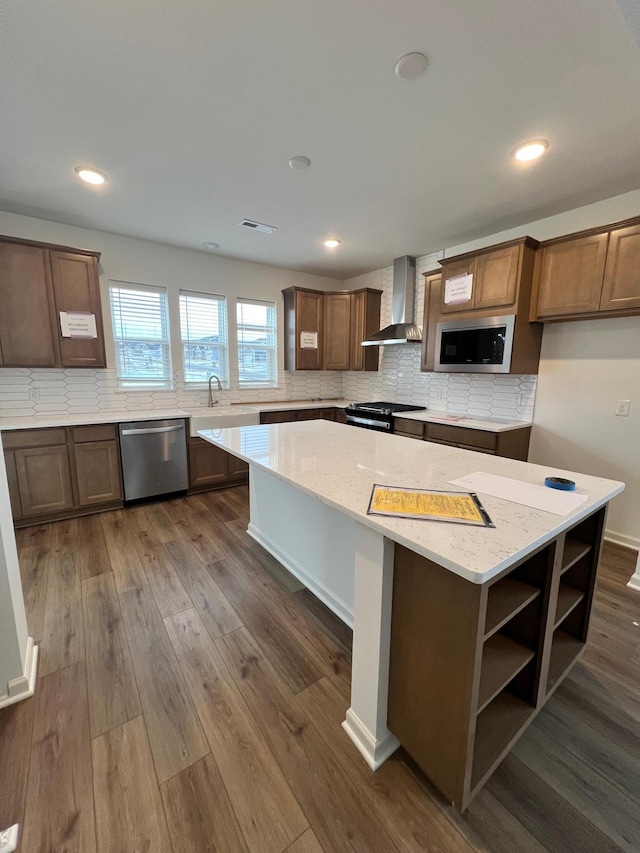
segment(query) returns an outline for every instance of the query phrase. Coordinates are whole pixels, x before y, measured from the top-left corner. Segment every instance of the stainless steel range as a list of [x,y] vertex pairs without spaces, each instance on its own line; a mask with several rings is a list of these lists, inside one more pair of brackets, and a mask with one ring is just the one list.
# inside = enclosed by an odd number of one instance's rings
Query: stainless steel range
[[382,402],[349,404],[345,409],[347,424],[388,433],[394,433],[394,422],[393,415],[399,413],[426,410],[425,406],[420,406]]

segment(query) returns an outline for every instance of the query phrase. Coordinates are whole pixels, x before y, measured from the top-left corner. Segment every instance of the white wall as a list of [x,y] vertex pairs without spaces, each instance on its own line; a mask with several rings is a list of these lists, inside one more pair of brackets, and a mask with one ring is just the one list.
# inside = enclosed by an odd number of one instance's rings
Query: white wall
[[[640,547],[640,317],[632,317],[546,325],[544,333],[530,456],[531,461],[624,481],[627,485],[626,492],[612,502],[607,522],[608,534],[626,544]],[[630,417],[615,416],[616,400],[632,400]]]

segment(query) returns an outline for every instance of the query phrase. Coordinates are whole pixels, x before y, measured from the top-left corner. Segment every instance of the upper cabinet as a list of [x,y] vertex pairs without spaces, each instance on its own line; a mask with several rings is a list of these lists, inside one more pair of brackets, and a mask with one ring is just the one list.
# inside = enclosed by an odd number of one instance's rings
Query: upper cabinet
[[439,317],[439,311],[441,300],[442,273],[439,271],[425,274],[425,287],[421,367],[421,371],[434,371],[435,349],[436,327]]
[[324,293],[324,370],[348,370],[350,366],[351,344],[351,313],[352,307],[351,294],[347,292],[328,293]]
[[85,255],[67,251],[51,251],[50,256],[55,304],[57,312],[77,312],[95,315],[97,338],[60,337],[62,367],[105,367],[105,358],[97,257],[90,255]]
[[61,364],[48,251],[34,246],[0,242],[0,365],[11,366],[55,367]]
[[562,237],[541,243],[536,260],[530,319],[543,321],[576,319],[637,313],[640,309],[640,218]]
[[285,354],[285,370],[321,370],[323,362],[323,333],[324,292],[309,289],[294,287],[284,290]]
[[285,340],[285,370],[378,370],[378,347],[362,347],[361,342],[379,329],[381,292],[368,288],[356,291],[324,292],[303,288],[293,287],[284,291]]
[[610,232],[608,245],[600,310],[604,311],[613,310],[635,310],[640,309],[640,222],[627,227],[617,228]]
[[[0,365],[16,367],[106,367],[98,272],[99,253],[0,237]],[[61,333],[60,312],[73,312],[95,316],[96,336],[84,338]]]
[[[486,316],[496,313],[517,313],[524,299],[528,302],[530,295],[535,253],[538,243],[530,237],[516,240],[442,260],[442,282],[439,314],[444,315],[454,314],[461,317],[470,313],[474,316]],[[463,275],[471,275],[470,292],[464,297],[451,301],[446,282]]]

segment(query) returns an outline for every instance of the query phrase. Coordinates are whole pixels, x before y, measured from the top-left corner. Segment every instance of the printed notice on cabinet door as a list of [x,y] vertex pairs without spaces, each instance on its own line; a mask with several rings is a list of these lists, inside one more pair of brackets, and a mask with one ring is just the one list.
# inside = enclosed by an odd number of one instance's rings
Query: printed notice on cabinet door
[[94,314],[87,312],[60,312],[60,324],[62,337],[84,339],[97,339],[96,319]]
[[413,489],[376,484],[373,487],[367,514],[401,517],[406,518],[449,522],[491,527],[495,527],[475,493],[454,491]]
[[445,290],[444,301],[446,305],[455,304],[461,304],[470,301],[472,297],[473,278],[473,274],[461,274],[445,280]]
[[318,349],[318,332],[302,331],[300,334],[300,349]]

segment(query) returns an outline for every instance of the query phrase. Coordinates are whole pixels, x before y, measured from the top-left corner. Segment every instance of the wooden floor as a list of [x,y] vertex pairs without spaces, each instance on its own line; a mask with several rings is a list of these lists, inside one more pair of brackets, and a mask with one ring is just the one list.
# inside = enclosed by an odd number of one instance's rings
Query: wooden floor
[[447,805],[401,750],[373,775],[340,727],[349,703],[350,632],[245,534],[248,490],[239,488],[21,530],[18,539],[30,631],[41,648],[36,697],[0,712],[0,829],[19,821],[23,829],[21,853],[199,853],[244,851],[306,853],[413,851],[508,853],[640,851],[640,595],[625,588],[635,554],[607,544],[602,565],[590,642],[584,657],[463,817]]

